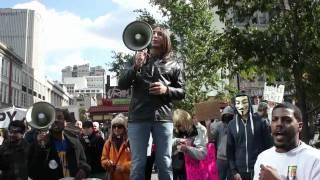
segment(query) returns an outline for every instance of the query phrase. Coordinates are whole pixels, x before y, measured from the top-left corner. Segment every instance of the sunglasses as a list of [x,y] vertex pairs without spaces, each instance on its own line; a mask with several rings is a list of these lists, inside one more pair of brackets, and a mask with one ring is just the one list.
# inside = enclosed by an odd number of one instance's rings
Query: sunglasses
[[19,133],[23,134],[23,131],[21,130],[8,130],[9,134],[18,134]]
[[121,129],[125,127],[123,125],[119,125],[115,124],[117,125],[112,125],[113,130],[114,129],[116,128]]

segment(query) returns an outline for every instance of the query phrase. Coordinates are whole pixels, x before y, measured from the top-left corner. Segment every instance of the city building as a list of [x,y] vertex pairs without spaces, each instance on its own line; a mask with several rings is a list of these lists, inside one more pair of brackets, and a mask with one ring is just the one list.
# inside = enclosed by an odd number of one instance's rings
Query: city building
[[106,74],[105,69],[104,70],[102,66],[89,67],[91,66],[88,64],[85,64],[81,65],[76,65],[72,66],[74,67],[68,66],[63,69],[62,70],[62,82],[66,81],[65,80],[65,78],[76,77],[96,76],[103,76]]
[[7,48],[4,44],[0,43],[0,107],[11,106],[9,105],[14,104],[16,106],[21,106],[24,104],[21,102],[22,88],[22,84],[23,80],[22,77],[24,64],[23,59],[16,54],[12,51]]
[[39,51],[40,45],[39,47],[40,39],[40,28],[41,16],[33,10],[26,9],[22,9],[0,8],[0,42],[1,42],[23,59],[24,63],[32,68],[37,71],[39,68]]
[[70,96],[67,92],[66,87],[57,84],[45,79],[43,80],[35,79],[33,75],[33,69],[25,64],[24,65],[23,59],[14,52],[5,46],[4,44],[0,43],[0,108],[9,107],[13,105],[17,107],[21,107],[26,108],[30,107],[34,103],[40,101],[45,101],[49,102],[55,106],[68,106],[70,102]]
[[80,65],[68,66],[62,69],[62,82],[67,88],[68,93],[73,96],[73,105],[78,105],[80,108],[89,109],[89,107],[97,105],[98,101],[99,103],[105,95],[106,71],[100,66],[90,67],[89,63],[88,64]]
[[40,64],[40,58],[39,54],[40,50],[40,42],[39,38],[41,33],[40,29],[41,16],[33,10],[23,9],[0,8],[0,90],[0,108],[14,106],[26,108],[30,107],[34,103],[40,101],[46,101],[56,106],[69,105],[70,100],[70,96],[64,87],[58,84],[56,84],[38,75],[41,69]]

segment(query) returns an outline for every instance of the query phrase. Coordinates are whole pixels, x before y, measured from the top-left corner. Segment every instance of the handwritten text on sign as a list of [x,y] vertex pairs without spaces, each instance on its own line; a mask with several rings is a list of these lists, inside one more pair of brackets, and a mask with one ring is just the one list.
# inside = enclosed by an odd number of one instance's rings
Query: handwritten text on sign
[[266,82],[264,86],[264,91],[263,96],[264,100],[280,103],[283,102],[283,98],[285,86],[283,85],[267,86]]

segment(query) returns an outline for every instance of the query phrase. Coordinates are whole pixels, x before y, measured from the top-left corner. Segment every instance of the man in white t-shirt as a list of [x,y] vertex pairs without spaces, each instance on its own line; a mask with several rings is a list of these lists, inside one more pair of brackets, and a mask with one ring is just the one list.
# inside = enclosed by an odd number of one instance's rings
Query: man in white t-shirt
[[300,132],[302,131],[302,114],[299,108],[289,103],[283,103],[275,106],[272,111],[271,132],[273,137],[274,143],[273,147],[260,153],[254,167],[254,180],[320,180],[320,151],[306,144],[299,139]]

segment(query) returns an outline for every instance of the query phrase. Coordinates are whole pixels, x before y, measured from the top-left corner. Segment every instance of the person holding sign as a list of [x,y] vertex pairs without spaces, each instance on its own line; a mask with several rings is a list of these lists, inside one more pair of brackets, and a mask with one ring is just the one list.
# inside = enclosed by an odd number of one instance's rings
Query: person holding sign
[[[207,150],[206,145],[208,141],[207,138],[207,132],[206,128],[198,122],[193,122],[191,115],[187,112],[180,109],[176,109],[173,114],[174,130],[173,136],[174,136],[172,152],[173,152],[172,160],[173,174],[173,180],[187,180],[186,171],[185,156],[188,156],[193,159],[200,160],[204,160],[207,154]],[[192,179],[189,176],[188,179]]]
[[261,153],[258,157],[254,167],[254,180],[280,180],[284,179],[293,180],[320,180],[320,151],[306,144],[299,139],[299,136],[302,131],[302,114],[299,108],[289,103],[283,103],[275,106],[272,112],[271,130],[274,142],[274,146],[271,148]]
[[253,174],[254,164],[259,153],[271,146],[269,139],[270,139],[270,135],[267,124],[258,116],[253,115],[249,97],[244,94],[240,94],[235,97],[235,107],[237,111],[235,115],[233,120],[228,124],[227,147],[227,157],[231,171],[233,179],[236,180],[253,180]]

